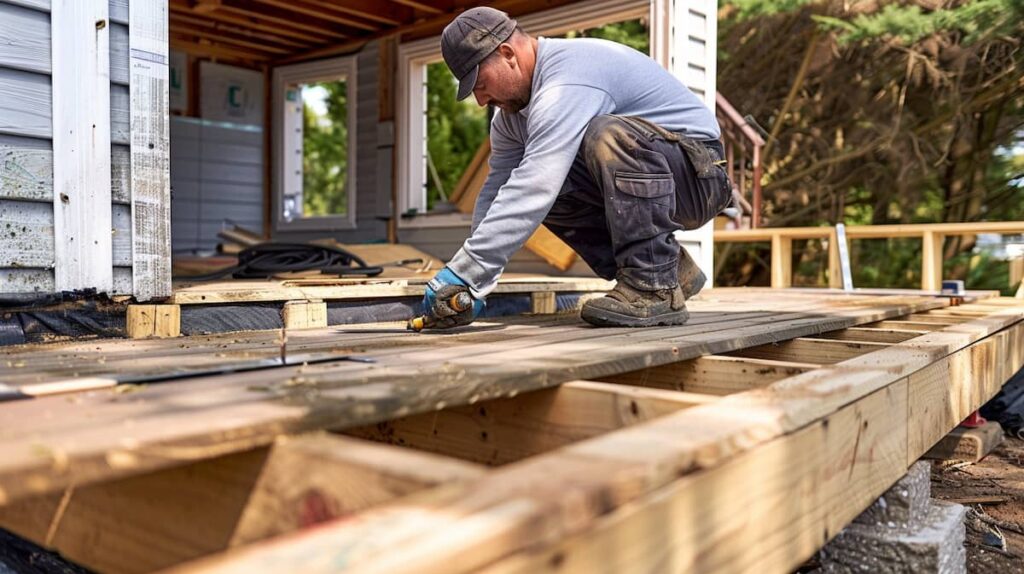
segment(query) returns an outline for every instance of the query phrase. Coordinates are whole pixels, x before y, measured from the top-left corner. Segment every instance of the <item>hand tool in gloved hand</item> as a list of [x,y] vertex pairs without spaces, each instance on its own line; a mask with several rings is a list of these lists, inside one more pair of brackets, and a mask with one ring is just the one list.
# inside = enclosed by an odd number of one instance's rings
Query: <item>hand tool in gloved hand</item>
[[425,328],[440,329],[468,325],[483,311],[485,304],[483,300],[473,297],[469,290],[469,285],[449,269],[445,267],[427,283],[423,304],[424,314],[410,321],[407,326],[410,330],[419,331]]
[[443,305],[448,307],[453,312],[445,317],[436,317],[429,313],[410,319],[407,325],[407,329],[418,332],[426,328],[438,328],[440,321],[449,317],[463,312],[471,308],[473,304],[473,299],[468,291],[459,291],[446,300],[439,300],[435,305]]

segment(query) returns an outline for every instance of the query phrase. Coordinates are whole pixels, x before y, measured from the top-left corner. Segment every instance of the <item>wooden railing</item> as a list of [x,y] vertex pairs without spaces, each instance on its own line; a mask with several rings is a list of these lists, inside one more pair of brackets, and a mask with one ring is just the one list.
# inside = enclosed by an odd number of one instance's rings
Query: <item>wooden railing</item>
[[[987,233],[1005,235],[1024,234],[1024,221],[998,222],[848,226],[844,229],[848,241],[859,239],[922,238],[921,290],[936,291],[941,289],[944,238],[948,236],[963,236]],[[715,242],[771,242],[771,286],[780,288],[792,286],[792,240],[820,239],[828,241],[829,287],[842,288],[842,283],[836,227],[797,227],[792,228],[765,228],[738,230],[716,230],[714,237]],[[1020,281],[1011,271],[1011,283]],[[1011,265],[1011,269],[1018,269],[1021,265]]]
[[760,216],[762,208],[762,194],[761,183],[763,172],[761,151],[765,144],[764,139],[733,107],[721,93],[716,93],[716,115],[722,131],[722,140],[726,156],[726,170],[730,179],[737,187],[741,196],[751,198],[752,209],[750,227],[757,229],[760,225]]

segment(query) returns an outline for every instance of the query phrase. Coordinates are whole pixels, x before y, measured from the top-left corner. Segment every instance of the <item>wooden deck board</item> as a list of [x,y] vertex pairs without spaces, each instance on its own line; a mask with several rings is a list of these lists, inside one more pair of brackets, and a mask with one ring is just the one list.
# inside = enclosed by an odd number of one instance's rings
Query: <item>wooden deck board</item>
[[[598,377],[855,325],[942,306],[944,301],[929,297],[782,297],[770,304],[738,295],[708,304],[707,323],[696,317],[690,325],[672,328],[632,330],[589,328],[571,318],[559,317],[516,325],[522,336],[510,341],[486,324],[458,335],[408,335],[389,324],[373,350],[365,338],[346,344],[347,333],[326,331],[301,336],[306,343],[357,351],[377,359],[376,363],[341,362],[193,379],[128,389],[133,392],[98,391],[65,397],[57,396],[5,404],[0,431],[0,499],[52,491],[73,482],[79,483],[132,474],[265,444],[281,433],[369,424],[392,418],[545,388],[573,379]],[[180,341],[147,341],[147,358],[159,357],[159,348],[179,349]],[[723,312],[717,305],[739,310],[744,299],[748,308],[775,307],[776,311]],[[455,336],[454,343],[438,348],[436,342]],[[361,327],[357,336],[370,334],[375,327]],[[125,349],[138,349],[139,342],[128,342]]]
[[792,571],[903,474],[914,457],[914,436],[950,430],[960,419],[938,420],[926,413],[915,413],[915,391],[974,397],[949,411],[953,417],[993,394],[1007,376],[1024,364],[1024,304],[1001,311],[778,382],[579,443],[494,471],[481,479],[412,503],[391,505],[284,540],[276,540],[174,571],[196,573],[269,572],[267,564],[286,564],[304,571],[415,572],[613,572],[625,568],[706,572],[726,570]]

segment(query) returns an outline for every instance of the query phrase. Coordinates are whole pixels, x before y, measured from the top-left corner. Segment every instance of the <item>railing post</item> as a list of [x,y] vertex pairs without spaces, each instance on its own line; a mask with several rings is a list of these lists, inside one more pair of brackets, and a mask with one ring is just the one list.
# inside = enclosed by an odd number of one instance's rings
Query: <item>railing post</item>
[[771,243],[771,288],[785,288],[791,286],[792,278],[792,238],[784,236],[782,232],[773,232]]
[[941,291],[942,280],[943,236],[940,232],[927,230],[922,232],[922,280],[921,289],[928,291]]
[[755,143],[753,147],[752,201],[751,228],[759,228],[761,223],[762,201],[762,190],[761,183],[763,170],[761,152],[763,147]]
[[828,268],[829,278],[828,283],[829,287],[839,289],[843,288],[842,270],[840,264],[840,258],[838,240],[838,233],[833,226],[828,239]]

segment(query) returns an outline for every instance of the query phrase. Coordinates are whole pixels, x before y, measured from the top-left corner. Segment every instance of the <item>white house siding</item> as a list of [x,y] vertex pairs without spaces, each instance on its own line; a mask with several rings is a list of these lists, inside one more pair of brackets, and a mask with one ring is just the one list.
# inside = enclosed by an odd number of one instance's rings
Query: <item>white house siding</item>
[[[55,289],[53,268],[55,256],[53,189],[51,18],[49,0],[0,0],[0,162],[0,294],[51,292]],[[112,0],[109,4],[110,33],[111,127],[111,177],[114,292],[131,293],[131,240],[128,137],[128,0]]]

